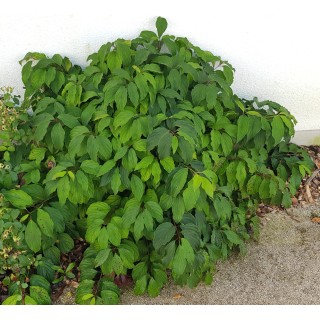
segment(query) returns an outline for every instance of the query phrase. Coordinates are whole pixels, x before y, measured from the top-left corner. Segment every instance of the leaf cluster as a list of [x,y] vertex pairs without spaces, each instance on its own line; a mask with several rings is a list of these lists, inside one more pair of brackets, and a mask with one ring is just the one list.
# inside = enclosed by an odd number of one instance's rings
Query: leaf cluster
[[26,89],[22,109],[31,108],[32,112],[24,114],[18,126],[23,141],[9,157],[16,174],[24,176],[19,188],[2,185],[5,204],[17,211],[24,224],[25,243],[29,252],[44,255],[37,274],[52,282],[54,275],[52,265],[59,264],[60,254],[71,251],[74,237],[83,237],[89,245],[80,264],[81,281],[76,298],[78,304],[113,304],[119,301],[120,293],[113,281],[114,276],[130,275],[135,282],[134,293],[156,296],[167,281],[168,269],[177,284],[195,286],[201,281],[211,283],[215,262],[226,258],[235,247],[244,252],[244,244],[252,230],[257,230],[258,222],[255,212],[258,204],[262,202],[290,207],[291,199],[305,174],[310,172],[312,162],[304,151],[290,142],[296,121],[286,108],[274,102],[242,99],[232,92],[234,70],[230,64],[219,57],[192,44],[185,38],[164,35],[167,25],[166,19],[158,17],[156,24],[157,33],[143,30],[135,40],[120,39],[102,45],[99,50],[88,57],[89,65],[84,68],[72,64],[70,60],[57,54],[51,57],[38,53],[28,53],[23,60],[22,79]]

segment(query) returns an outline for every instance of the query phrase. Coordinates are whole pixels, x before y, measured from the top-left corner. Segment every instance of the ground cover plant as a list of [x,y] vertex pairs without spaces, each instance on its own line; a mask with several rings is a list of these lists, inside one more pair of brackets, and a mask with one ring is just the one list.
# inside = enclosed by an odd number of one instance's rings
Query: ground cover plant
[[9,91],[3,94],[0,107],[2,126],[1,134],[0,209],[0,284],[8,289],[8,297],[2,304],[50,304],[50,283],[60,281],[64,274],[73,278],[73,265],[65,270],[60,267],[60,257],[73,249],[75,239],[85,239],[87,246],[80,264],[80,282],[76,296],[77,304],[114,304],[119,302],[121,292],[113,280],[128,276],[134,280],[134,293],[156,296],[167,281],[169,272],[176,284],[195,286],[201,281],[211,283],[216,261],[226,259],[232,250],[246,251],[244,241],[258,233],[257,207],[261,202],[289,207],[302,178],[309,173],[313,165],[306,152],[290,142],[296,121],[287,109],[274,102],[242,99],[232,92],[234,69],[227,61],[190,43],[187,39],[164,34],[168,23],[160,16],[156,22],[157,33],[143,30],[138,38],[131,40],[120,39],[103,45],[99,50],[88,57],[89,65],[82,68],[59,54],[49,57],[41,53],[28,53],[22,61],[22,79],[25,86],[25,94],[21,106]]

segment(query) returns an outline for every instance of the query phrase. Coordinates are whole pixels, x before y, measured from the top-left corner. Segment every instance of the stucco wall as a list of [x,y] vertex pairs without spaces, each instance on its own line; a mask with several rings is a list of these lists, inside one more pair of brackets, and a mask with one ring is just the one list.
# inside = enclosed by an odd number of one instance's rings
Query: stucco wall
[[155,18],[160,15],[166,17],[169,24],[168,33],[189,38],[194,43],[227,59],[236,69],[235,80],[233,90],[242,97],[250,98],[254,96],[279,102],[288,108],[299,120],[296,130],[320,130],[320,21],[317,1],[308,0],[302,1],[262,0],[258,1],[204,0],[191,1],[171,0],[154,1],[150,0],[138,0],[106,1],[90,0],[81,2],[64,0],[42,1],[31,0],[22,2],[13,0],[1,2],[0,35],[0,85],[12,85],[21,93],[23,92],[20,77],[21,66],[17,62],[29,51],[40,51],[50,55],[56,53],[68,56],[75,63],[84,65],[87,56],[99,48],[101,44],[119,37],[130,38],[137,36],[142,29],[154,29]]

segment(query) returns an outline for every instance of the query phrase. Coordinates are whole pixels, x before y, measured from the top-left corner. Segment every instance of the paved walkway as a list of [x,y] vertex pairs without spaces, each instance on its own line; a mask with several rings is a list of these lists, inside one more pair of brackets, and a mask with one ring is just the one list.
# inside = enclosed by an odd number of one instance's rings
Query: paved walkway
[[320,304],[320,225],[310,221],[310,213],[320,211],[320,206],[308,206],[308,208],[292,209],[288,214],[284,212],[268,214],[262,221],[263,225],[259,243],[254,242],[248,243],[248,254],[243,257],[236,256],[218,265],[214,282],[211,286],[201,285],[194,289],[182,288],[169,283],[162,291],[161,295],[155,298],[150,298],[146,296],[139,297],[135,296],[129,290],[122,295],[122,304],[208,304],[212,305],[217,304],[221,305],[226,304]]

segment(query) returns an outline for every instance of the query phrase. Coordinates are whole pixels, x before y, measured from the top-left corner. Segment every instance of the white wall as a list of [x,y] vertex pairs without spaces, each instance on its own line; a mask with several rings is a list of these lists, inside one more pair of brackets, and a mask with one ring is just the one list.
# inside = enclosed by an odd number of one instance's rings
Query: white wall
[[98,49],[105,42],[114,40],[119,37],[126,38],[136,37],[142,29],[154,29],[155,18],[159,15],[168,18],[168,33],[186,37],[199,46],[227,59],[236,69],[234,87],[235,93],[246,98],[257,96],[262,99],[274,100],[287,107],[298,119],[297,130],[320,129],[320,26],[319,7],[316,0],[295,1],[273,0],[249,1],[213,0],[209,1],[201,0],[186,1],[180,0],[136,0],[100,1],[96,0],[78,1],[57,0],[45,1],[30,0],[26,1],[11,0],[0,2],[0,86],[7,85],[15,86],[19,93],[23,92],[20,77],[21,68],[18,62],[28,51],[40,51],[50,55],[57,53],[68,56],[75,63],[85,65],[86,56]]

